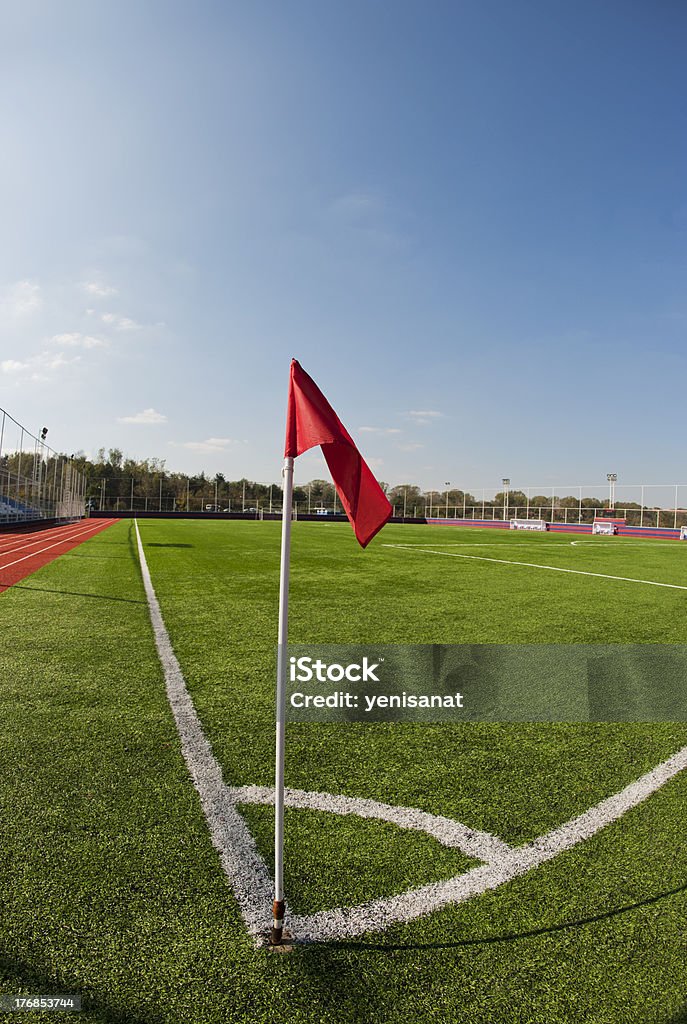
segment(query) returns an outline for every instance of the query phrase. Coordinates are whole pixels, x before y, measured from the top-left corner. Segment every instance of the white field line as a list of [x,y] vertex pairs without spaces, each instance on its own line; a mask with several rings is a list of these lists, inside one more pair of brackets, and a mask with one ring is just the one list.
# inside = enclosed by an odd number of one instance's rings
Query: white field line
[[[343,816],[354,815],[360,818],[382,820],[404,829],[425,832],[446,847],[459,849],[467,855],[482,861],[491,861],[512,852],[512,848],[492,834],[472,829],[457,821],[425,812],[418,809],[395,806],[364,798],[340,796],[319,792],[285,789],[285,807],[322,811]],[[238,803],[270,805],[274,803],[274,789],[269,787],[245,786],[232,789],[233,799]]]
[[102,528],[103,524],[107,525],[111,525],[110,521],[106,520],[99,520],[97,527],[90,527],[79,532],[74,533],[67,537],[62,537],[57,541],[12,561],[8,563],[0,564],[0,573],[8,568],[25,560],[36,557],[53,548],[66,542],[84,537],[93,532],[98,528]]
[[641,540],[642,548],[646,546],[660,546],[665,548],[670,545],[672,550],[675,550],[672,546],[673,542],[669,540],[647,540],[643,538],[637,538],[624,536],[618,537],[613,540],[582,540],[569,542],[572,546],[589,545],[606,546],[610,548],[615,547],[618,551],[623,545],[618,546],[618,541],[628,541]]
[[447,881],[435,883],[405,892],[390,899],[373,900],[353,908],[344,908],[291,918],[290,927],[302,941],[323,941],[356,937],[367,932],[383,930],[394,924],[404,923],[451,904],[459,903],[498,887],[570,849],[621,817],[625,812],[642,802],[687,766],[687,746],[626,788],[560,827],[522,848],[513,848],[482,865]]
[[454,552],[440,551],[435,549],[413,544],[409,545],[386,543],[384,547],[406,550],[410,550],[421,547],[422,553],[435,554],[440,556],[484,561],[499,564],[534,568],[551,571],[633,583],[687,591],[687,586],[600,573],[525,562],[514,560],[501,559],[485,556],[461,554]]
[[[84,528],[84,524],[80,523],[76,525],[63,526],[56,528],[52,528],[32,534],[25,534],[24,537],[15,537],[13,542],[9,542],[3,546],[0,546],[0,558],[6,555],[11,555],[26,548],[42,544],[48,539],[54,539],[58,537],[65,539]],[[30,541],[25,538],[32,535],[34,539]],[[16,540],[21,540],[24,542],[17,545]],[[107,520],[103,520],[100,522],[107,522]]]
[[[402,828],[425,832],[446,846],[457,848],[487,862],[454,878],[348,908],[338,908],[309,915],[293,915],[287,923],[299,941],[320,941],[351,938],[424,916],[451,903],[462,902],[514,879],[587,839],[622,816],[687,767],[687,746],[615,795],[524,847],[514,848],[489,834],[470,829],[462,823],[416,809],[396,807],[372,800],[287,789],[285,803],[291,807],[388,821]],[[249,931],[258,945],[264,941],[273,887],[267,870],[236,804],[273,804],[274,789],[256,786],[228,787],[223,781],[221,769],[204,734],[166,630],[149,573],[137,522],[135,522],[139,559],[158,653],[164,670],[167,692],[181,740],[182,752],[198,792],[211,835]]]
[[248,827],[236,808],[231,792],[224,782],[221,769],[204,734],[165,626],[153,586],[143,548],[137,520],[135,524],[139,558],[148,607],[158,653],[164,672],[167,693],[181,742],[182,752],[201,802],[213,844],[219,852],[222,865],[234,892],[249,933],[257,939],[266,929],[269,918],[273,887],[267,867],[259,853]]

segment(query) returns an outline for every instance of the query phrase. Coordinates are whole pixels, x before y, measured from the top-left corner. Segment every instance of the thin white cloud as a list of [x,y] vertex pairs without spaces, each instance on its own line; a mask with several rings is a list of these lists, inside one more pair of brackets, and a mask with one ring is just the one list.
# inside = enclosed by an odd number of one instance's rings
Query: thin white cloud
[[43,301],[40,287],[37,283],[26,280],[22,280],[7,286],[0,291],[0,318],[7,320],[13,320],[25,317],[35,312],[41,308]]
[[88,335],[84,335],[78,332],[72,332],[55,335],[50,339],[51,343],[61,345],[72,347],[80,347],[86,349],[90,349],[108,346],[105,340]]
[[191,451],[207,453],[214,452],[222,452],[226,450],[226,446],[220,445],[216,445],[206,442],[185,442],[180,446]]
[[33,359],[34,365],[46,369],[53,370],[58,369],[63,366],[71,364],[79,361],[81,357],[78,355],[68,359],[61,352],[54,355],[46,352],[39,355]]
[[118,290],[112,286],[96,281],[90,281],[88,282],[83,282],[82,287],[85,292],[96,297],[101,298],[109,297],[118,294]]
[[444,413],[434,410],[410,410],[408,415],[416,425],[427,425],[437,419],[442,417]]
[[157,412],[154,408],[149,408],[130,416],[119,417],[118,422],[130,424],[145,425],[150,425],[167,423],[167,415]]
[[141,329],[141,325],[132,319],[109,312],[102,314],[101,318],[104,323],[115,328],[117,330],[128,331]]
[[21,372],[29,368],[29,363],[10,359],[0,362],[0,370],[4,373],[9,374]]
[[397,428],[387,428],[367,426],[362,426],[358,428],[359,432],[370,433],[381,435],[397,435],[403,432]]
[[410,442],[397,445],[398,450],[405,452],[411,452],[416,451],[425,447],[423,444],[415,442]]
[[233,439],[227,438],[209,438],[204,441],[170,442],[174,447],[180,447],[192,451],[205,453],[220,452],[224,452],[230,446],[239,442]]
[[79,361],[81,357],[77,355],[67,359],[62,352],[56,353],[47,351],[43,351],[23,361],[8,359],[0,363],[0,372],[10,375],[14,374],[19,375],[29,373],[31,379],[46,379],[46,372],[54,371]]

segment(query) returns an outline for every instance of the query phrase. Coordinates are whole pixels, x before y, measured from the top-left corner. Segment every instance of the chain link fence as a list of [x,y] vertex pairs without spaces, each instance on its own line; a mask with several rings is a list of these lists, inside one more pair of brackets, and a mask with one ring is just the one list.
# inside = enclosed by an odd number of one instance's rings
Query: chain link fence
[[72,456],[55,452],[46,442],[47,428],[43,428],[38,435],[34,434],[4,410],[0,409],[0,524],[29,522],[48,519],[69,520],[84,516],[86,482],[84,476],[75,469]]
[[542,519],[552,523],[592,523],[595,517],[607,515],[611,510],[615,517],[626,519],[627,525],[676,529],[687,524],[687,484],[624,484],[607,484],[562,486],[556,485],[517,487],[502,490],[481,488],[456,492],[428,492],[429,501],[422,510],[425,517],[432,519],[459,519],[497,521],[506,521],[512,519]]

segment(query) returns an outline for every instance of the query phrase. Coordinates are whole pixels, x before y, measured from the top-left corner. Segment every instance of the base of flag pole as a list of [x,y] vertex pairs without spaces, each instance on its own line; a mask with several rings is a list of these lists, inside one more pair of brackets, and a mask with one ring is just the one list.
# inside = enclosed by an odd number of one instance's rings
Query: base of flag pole
[[295,947],[294,942],[294,938],[290,930],[283,928],[281,938],[278,944],[272,941],[271,931],[267,947],[271,953],[289,953],[293,951]]
[[270,946],[280,946],[283,941],[283,934],[284,930],[283,925],[285,909],[285,900],[275,900],[273,903],[273,925],[270,934]]

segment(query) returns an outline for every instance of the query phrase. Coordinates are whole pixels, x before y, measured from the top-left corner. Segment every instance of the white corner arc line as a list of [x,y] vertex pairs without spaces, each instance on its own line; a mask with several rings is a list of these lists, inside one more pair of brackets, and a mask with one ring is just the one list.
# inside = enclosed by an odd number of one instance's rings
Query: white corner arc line
[[639,579],[581,570],[550,566],[534,563],[528,563],[517,560],[500,559],[486,556],[470,555],[453,552],[441,551],[414,544],[397,544],[385,543],[384,547],[406,550],[412,550],[418,547],[424,553],[449,557],[483,561],[500,564],[535,568],[545,570],[600,578],[606,579],[687,591],[687,585],[680,585]]
[[[493,834],[473,829],[453,819],[435,815],[418,809],[391,805],[366,798],[337,795],[321,792],[287,789],[285,791],[285,805],[292,808],[321,811],[342,816],[351,815],[365,819],[374,819],[387,822],[403,829],[424,832],[446,847],[459,849],[468,856],[481,861],[489,862],[512,852],[512,848]],[[269,805],[274,803],[274,789],[270,787],[247,786],[234,788],[232,792],[236,803],[262,804]]]
[[[396,807],[371,800],[287,789],[287,806],[388,821],[400,827],[426,832],[445,845],[452,846],[487,862],[446,881],[433,883],[356,906],[323,911],[310,915],[290,915],[288,924],[300,942],[352,938],[424,916],[451,903],[458,903],[492,890],[586,840],[642,802],[687,766],[687,745],[639,779],[582,814],[523,847],[512,847],[490,834],[473,830],[461,823],[412,808]],[[229,787],[224,783],[221,769],[204,734],[163,620],[145,557],[138,524],[135,520],[139,559],[157,650],[164,672],[167,693],[181,741],[182,752],[200,799],[211,835],[248,930],[258,945],[263,944],[272,896],[270,875],[244,820],[236,807],[236,803],[274,803],[274,789],[255,786]]]
[[609,798],[524,847],[510,849],[490,862],[443,882],[433,883],[398,895],[391,899],[373,900],[359,906],[294,917],[290,925],[302,940],[319,941],[356,937],[367,932],[383,930],[395,924],[405,923],[451,904],[457,904],[496,888],[533,869],[589,838],[642,802],[687,766],[687,746],[645,775]]

